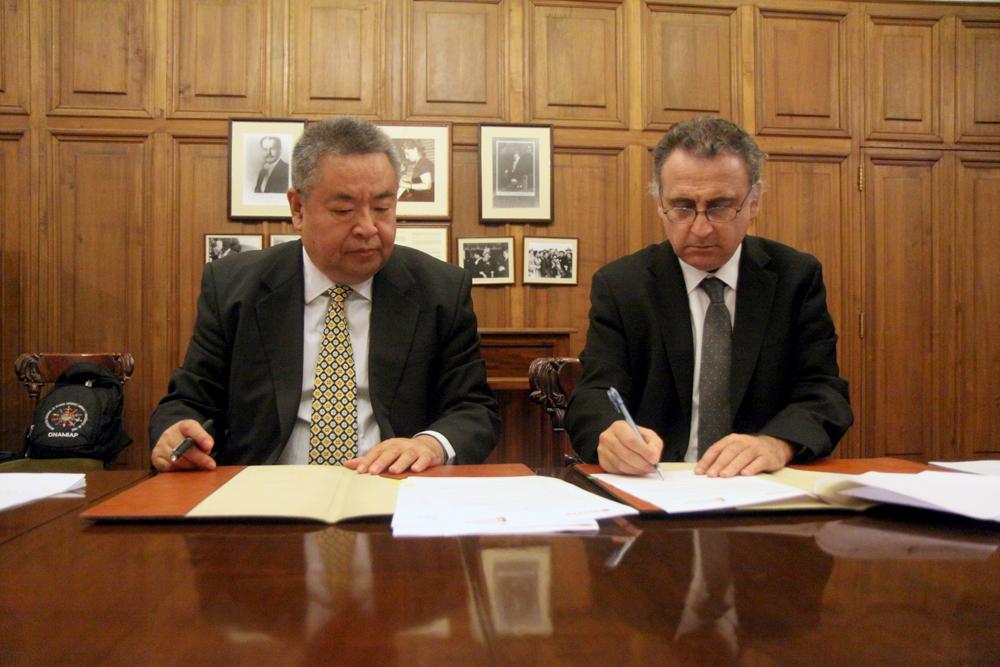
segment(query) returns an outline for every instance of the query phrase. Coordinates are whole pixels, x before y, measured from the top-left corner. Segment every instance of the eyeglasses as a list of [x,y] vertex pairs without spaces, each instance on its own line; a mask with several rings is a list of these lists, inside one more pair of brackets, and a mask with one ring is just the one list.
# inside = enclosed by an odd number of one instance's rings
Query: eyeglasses
[[744,207],[745,202],[754,189],[753,185],[738,207],[726,206],[715,206],[703,210],[687,207],[674,207],[668,208],[661,206],[669,222],[676,224],[689,224],[695,221],[699,213],[703,214],[709,222],[717,224],[724,224],[733,222]]

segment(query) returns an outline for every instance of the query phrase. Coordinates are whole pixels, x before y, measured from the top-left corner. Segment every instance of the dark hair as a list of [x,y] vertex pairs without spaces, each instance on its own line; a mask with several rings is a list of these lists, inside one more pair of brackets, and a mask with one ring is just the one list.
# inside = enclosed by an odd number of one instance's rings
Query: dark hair
[[273,141],[276,145],[280,153],[282,142],[280,137],[271,135],[268,135],[261,138],[259,142],[260,147],[263,148],[263,143],[265,140],[269,140]]
[[292,185],[304,199],[315,185],[321,159],[328,155],[363,155],[377,153],[384,153],[392,166],[398,183],[401,171],[401,162],[398,152],[390,139],[381,129],[370,123],[361,119],[352,117],[342,117],[309,124],[293,150],[292,175]]
[[693,156],[705,158],[711,158],[721,154],[735,155],[743,160],[747,169],[751,187],[760,181],[764,161],[768,158],[748,133],[737,125],[721,118],[709,116],[699,116],[674,125],[662,138],[654,149],[654,173],[651,191],[656,195],[661,194],[660,174],[664,163],[675,149],[680,149]]

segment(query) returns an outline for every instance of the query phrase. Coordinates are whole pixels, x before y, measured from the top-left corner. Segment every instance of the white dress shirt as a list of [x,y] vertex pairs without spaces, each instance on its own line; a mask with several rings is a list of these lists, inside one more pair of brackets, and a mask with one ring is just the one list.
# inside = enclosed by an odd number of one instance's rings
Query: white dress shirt
[[742,249],[741,244],[730,259],[714,272],[707,272],[691,266],[680,260],[680,264],[684,278],[688,296],[692,327],[692,335],[694,346],[694,366],[691,423],[690,437],[684,460],[688,462],[696,462],[698,458],[698,428],[700,372],[702,337],[705,316],[710,302],[708,294],[698,287],[704,278],[711,275],[725,282],[724,301],[734,324],[736,304],[736,286],[738,282],[739,265]]
[[[316,364],[322,339],[329,299],[327,291],[336,284],[318,269],[303,248],[304,289],[302,382],[299,405],[294,426],[288,442],[277,463],[284,464],[307,464],[309,457],[311,416]],[[355,364],[358,420],[358,455],[364,455],[383,440],[372,407],[369,378],[369,333],[372,304],[373,277],[361,283],[350,285],[352,292],[344,303]],[[425,431],[417,434],[430,434],[444,446],[447,464],[453,462],[455,455],[453,447],[444,435],[434,431]]]

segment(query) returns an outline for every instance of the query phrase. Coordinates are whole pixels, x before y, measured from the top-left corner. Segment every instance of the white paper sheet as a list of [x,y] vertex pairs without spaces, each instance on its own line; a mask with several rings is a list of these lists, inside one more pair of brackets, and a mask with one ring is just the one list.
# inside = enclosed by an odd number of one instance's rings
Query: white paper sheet
[[963,475],[950,472],[924,471],[917,474],[882,473],[868,472],[856,477],[857,487],[842,490],[844,494],[876,501],[944,511],[976,519],[1000,521],[1000,478],[995,476],[975,475]]
[[703,475],[696,475],[692,470],[676,471],[664,470],[661,466],[662,480],[654,474],[638,477],[608,474],[598,474],[594,477],[658,507],[669,513],[679,513],[715,510],[770,503],[796,498],[806,498],[811,496],[803,490],[754,476],[740,476],[728,478],[710,478]]
[[399,487],[396,510],[392,521],[393,533],[398,536],[443,536],[477,534],[515,534],[566,531],[597,530],[597,519],[636,514],[636,510],[624,504],[609,500],[558,479],[539,476],[489,478],[407,478]]
[[930,464],[937,466],[962,472],[983,475],[1000,475],[1000,460],[975,460],[971,461],[934,461]]
[[0,511],[66,492],[86,488],[86,474],[64,473],[0,473]]

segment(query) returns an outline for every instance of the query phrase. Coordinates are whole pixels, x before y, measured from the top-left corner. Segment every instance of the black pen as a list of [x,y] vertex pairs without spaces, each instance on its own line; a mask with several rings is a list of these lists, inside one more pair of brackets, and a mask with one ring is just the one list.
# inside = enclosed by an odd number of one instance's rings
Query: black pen
[[[611,403],[620,414],[641,442],[645,441],[637,426],[626,407],[618,391],[614,387],[610,387],[607,391],[607,395]],[[657,464],[653,464],[653,471],[657,473],[658,477],[662,480],[664,480]]]
[[[170,456],[170,461],[175,462],[182,457],[185,452],[195,443],[192,437],[189,436],[184,438],[181,442],[172,452]],[[206,431],[213,426],[213,421],[210,417],[201,425]]]

